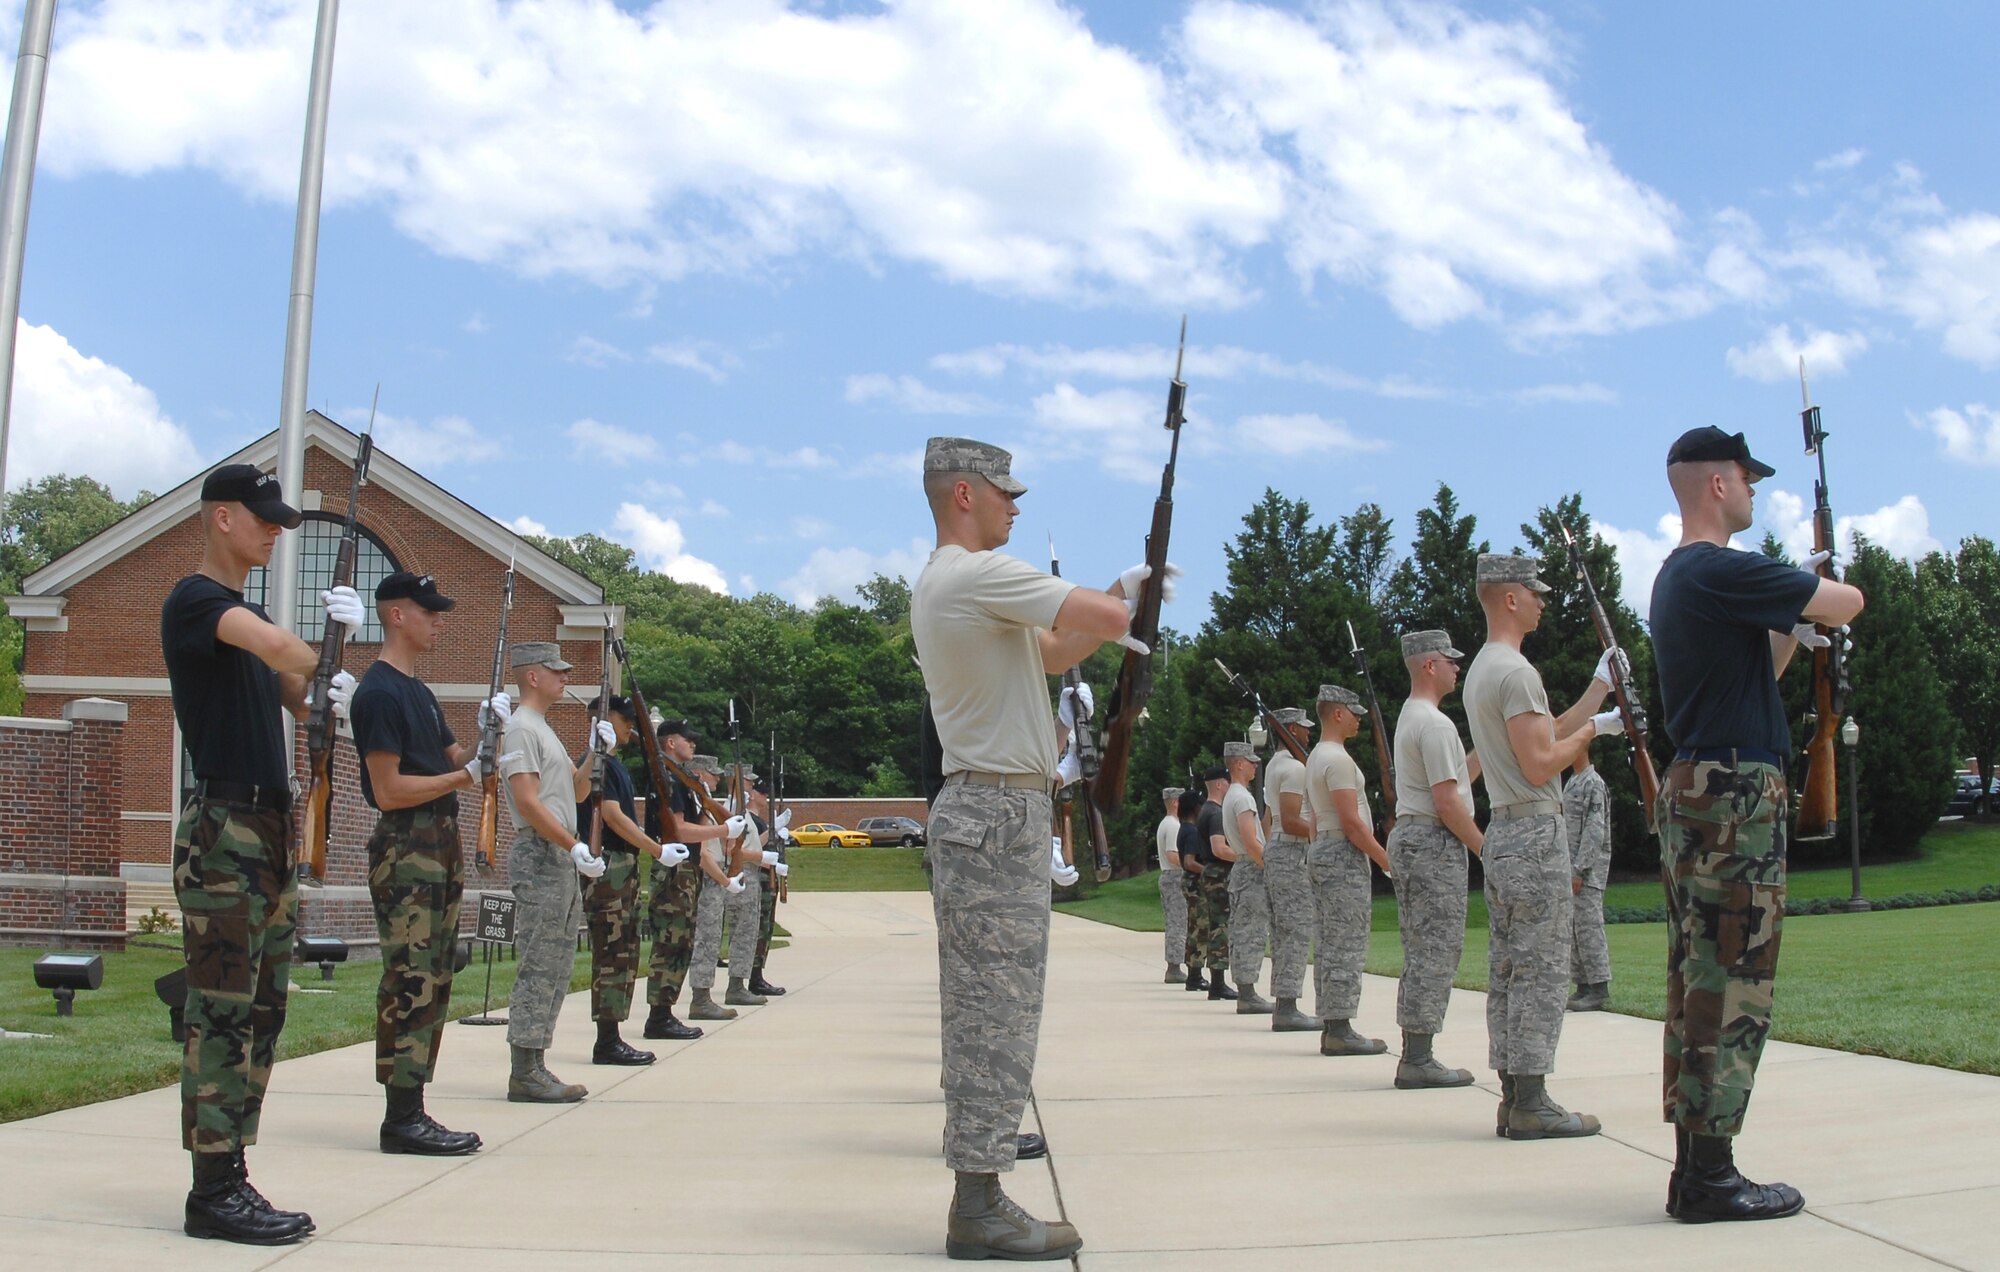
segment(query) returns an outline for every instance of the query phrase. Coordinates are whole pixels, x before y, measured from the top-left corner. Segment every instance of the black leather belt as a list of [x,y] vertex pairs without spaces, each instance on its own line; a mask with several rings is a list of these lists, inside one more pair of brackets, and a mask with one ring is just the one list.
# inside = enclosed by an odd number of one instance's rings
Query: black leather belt
[[264,786],[218,779],[197,779],[194,789],[194,798],[242,805],[282,813],[290,811],[292,801],[290,786]]
[[1767,764],[1782,770],[1788,767],[1785,758],[1772,751],[1755,748],[1710,747],[1706,748],[1682,748],[1675,753],[1675,762],[1717,762],[1730,764],[1753,763]]

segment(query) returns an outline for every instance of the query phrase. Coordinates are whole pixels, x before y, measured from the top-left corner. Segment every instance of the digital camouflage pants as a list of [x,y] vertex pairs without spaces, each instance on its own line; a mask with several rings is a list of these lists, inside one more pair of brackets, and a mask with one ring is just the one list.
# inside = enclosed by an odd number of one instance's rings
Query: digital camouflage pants
[[1210,973],[1228,971],[1230,964],[1231,920],[1230,863],[1214,862],[1205,865],[1198,879],[1197,890],[1201,920],[1200,956]]
[[382,813],[368,842],[369,886],[380,942],[382,969],[378,988],[375,1057],[377,1082],[406,1088],[431,1082],[448,1017],[463,883],[463,865],[455,795],[422,806]]
[[1668,986],[1664,1043],[1664,1118],[1693,1133],[1732,1136],[1741,1131],[1761,1054],[1769,1033],[1786,886],[1788,788],[1782,771],[1768,764],[1678,761],[1665,773],[1657,811],[1669,916]]
[[1051,797],[1047,791],[948,782],[933,808],[927,827],[933,865],[932,891],[938,936],[941,1037],[945,1104],[944,1151],[946,1165],[956,1172],[1004,1172],[1014,1168],[1017,1131],[1031,1090],[1045,990],[1051,897],[1048,872],[1053,827]]
[[1487,1005],[1490,1067],[1515,1075],[1552,1074],[1569,992],[1572,908],[1568,852],[1559,808],[1514,818],[1496,815],[1487,829],[1482,857],[1489,922],[1489,983]]
[[654,937],[649,962],[647,1001],[650,1007],[672,1007],[678,1000],[692,960],[697,903],[703,877],[697,864],[691,860],[669,870],[653,865],[649,902],[649,922]]
[[1271,909],[1263,868],[1246,857],[1229,866],[1226,911],[1228,918],[1227,957],[1232,977],[1238,985],[1253,985],[1260,976],[1271,931]]
[[183,1147],[195,1153],[229,1153],[256,1142],[260,1113],[285,1018],[297,909],[291,818],[284,813],[198,798],[184,808],[175,831],[173,879],[182,914],[187,993],[184,1011],[187,1030],[181,1077]]
[[1158,885],[1163,910],[1165,963],[1177,966],[1185,961],[1192,962],[1187,895],[1184,880],[1191,877],[1177,865],[1160,870]]
[[729,897],[726,886],[703,877],[695,911],[693,951],[688,972],[688,984],[695,990],[712,991],[718,964],[721,958],[722,939]]
[[761,925],[764,874],[759,867],[744,868],[740,876],[744,886],[741,892],[724,894],[727,930],[722,948],[732,978],[747,978],[755,964],[756,945]]
[[1324,1020],[1350,1020],[1358,1013],[1368,943],[1372,924],[1371,862],[1338,831],[1319,835],[1306,850],[1315,907],[1318,946],[1315,958],[1315,1013]]
[[1270,918],[1272,973],[1272,995],[1277,998],[1297,999],[1301,996],[1316,923],[1315,901],[1307,862],[1308,850],[1306,841],[1287,835],[1273,835],[1267,846],[1263,871]]
[[1433,818],[1405,815],[1398,818],[1385,847],[1392,865],[1404,962],[1398,988],[1397,1009],[1398,1027],[1409,1032],[1434,1035],[1442,1029],[1463,947],[1468,903],[1468,860],[1465,846]]
[[583,884],[584,908],[590,935],[591,963],[591,1014],[594,1021],[622,1023],[630,1016],[640,943],[637,908],[640,853],[607,845],[603,850],[604,874]]
[[519,831],[510,849],[507,866],[512,890],[518,903],[515,947],[519,971],[512,993],[506,1040],[512,1046],[543,1051],[550,1045],[560,1008],[567,994],[574,961],[576,935],[583,914],[579,878],[568,847],[550,844],[526,829]]

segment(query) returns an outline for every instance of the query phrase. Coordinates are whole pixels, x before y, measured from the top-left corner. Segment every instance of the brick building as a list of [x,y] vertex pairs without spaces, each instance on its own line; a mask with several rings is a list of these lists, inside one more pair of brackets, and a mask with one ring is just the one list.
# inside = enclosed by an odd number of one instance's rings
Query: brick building
[[[124,706],[115,846],[102,868],[137,894],[156,896],[169,881],[174,821],[193,780],[173,715],[159,638],[159,605],[174,581],[197,569],[202,549],[198,473],[23,581],[23,595],[5,599],[11,614],[25,626],[23,685],[30,724],[64,720],[78,699],[103,699]],[[457,602],[439,646],[419,663],[419,674],[436,692],[451,727],[462,740],[474,736],[477,704],[487,694],[507,563],[517,569],[509,640],[556,639],[575,668],[573,690],[587,700],[599,679],[603,635],[622,630],[622,607],[603,604],[602,588],[378,449],[360,498],[356,586],[368,599],[377,580],[399,568],[431,573]],[[307,413],[304,491],[286,494],[304,513],[298,612],[301,636],[317,643],[323,615],[317,594],[327,586],[342,530],[359,437],[316,411]],[[302,891],[301,931],[372,943],[376,936],[367,894],[365,841],[374,819],[359,795],[356,753],[345,743],[337,749],[326,887]],[[38,941],[47,886],[52,860],[11,849],[0,821],[0,943]],[[0,778],[0,806],[32,798],[51,770],[23,771],[10,763]],[[370,608],[369,623],[349,641],[344,665],[358,676],[368,667],[382,638]],[[582,703],[568,700],[550,713],[553,727],[581,750],[588,724]],[[276,467],[278,439],[274,431],[222,461]],[[491,879],[468,872],[467,922],[477,889],[506,887],[504,861]],[[478,822],[476,798],[462,795],[468,859]],[[250,598],[264,601],[264,570],[247,581]],[[503,804],[502,853],[511,833]],[[0,749],[14,732],[0,727]],[[302,728],[297,743],[304,772]]]

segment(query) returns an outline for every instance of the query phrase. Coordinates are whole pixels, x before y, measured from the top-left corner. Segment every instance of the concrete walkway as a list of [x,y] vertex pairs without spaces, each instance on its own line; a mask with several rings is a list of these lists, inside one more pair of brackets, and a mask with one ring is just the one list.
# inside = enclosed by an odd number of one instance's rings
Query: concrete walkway
[[[1055,1153],[1008,1176],[1008,1189],[1035,1213],[1067,1213],[1086,1238],[1080,1265],[1096,1269],[1499,1269],[1753,1267],[1832,1269],[2000,1268],[2000,1080],[1785,1044],[1772,1045],[1741,1154],[1756,1176],[1794,1182],[1810,1200],[1808,1215],[1772,1224],[1681,1227],[1661,1214],[1671,1139],[1657,1114],[1657,1023],[1605,1014],[1570,1018],[1553,1087],[1560,1100],[1603,1117],[1605,1134],[1582,1142],[1513,1143],[1495,1139],[1481,995],[1459,993],[1438,1054],[1483,1076],[1480,1087],[1404,1093],[1390,1087],[1394,1058],[1321,1059],[1314,1035],[1271,1035],[1267,1023],[1161,983],[1160,938],[1057,917],[1037,1110]],[[792,994],[663,1052],[649,1070],[593,1069],[584,998],[568,1003],[551,1067],[593,1089],[588,1102],[557,1108],[506,1104],[503,1030],[452,1025],[431,1107],[448,1126],[480,1131],[487,1148],[468,1159],[382,1157],[374,1148],[381,1107],[367,1046],[280,1063],[253,1174],[277,1204],[311,1209],[320,1231],[301,1246],[264,1251],[185,1239],[178,1230],[187,1174],[170,1090],[0,1127],[0,1266],[7,1268],[287,1269],[421,1267],[429,1271],[578,1268],[863,1269],[940,1265],[949,1178],[941,1165],[934,941],[928,898],[921,894],[815,894],[796,897],[780,917],[797,936],[771,969]],[[1393,1039],[1393,984],[1370,980],[1360,1026]],[[342,969],[339,992],[372,993],[367,968]]]

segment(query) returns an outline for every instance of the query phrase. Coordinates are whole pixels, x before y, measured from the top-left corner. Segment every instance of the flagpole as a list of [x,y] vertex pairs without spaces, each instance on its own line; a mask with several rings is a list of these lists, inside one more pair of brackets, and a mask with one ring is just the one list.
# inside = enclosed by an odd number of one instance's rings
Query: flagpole
[[42,108],[57,0],[26,0],[3,162],[0,160],[0,526],[4,525],[7,457],[16,348],[27,227]]

